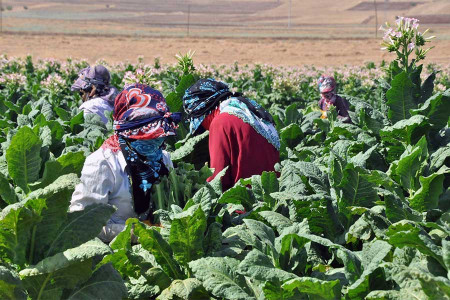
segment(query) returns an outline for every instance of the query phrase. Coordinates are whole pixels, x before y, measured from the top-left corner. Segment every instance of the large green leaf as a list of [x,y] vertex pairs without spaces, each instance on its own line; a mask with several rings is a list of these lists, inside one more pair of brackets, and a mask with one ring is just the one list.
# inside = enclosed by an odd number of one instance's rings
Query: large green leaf
[[146,227],[145,225],[139,222],[135,219],[128,219],[127,224],[134,223],[135,227],[134,232],[143,248],[149,251],[155,258],[158,263],[167,274],[174,279],[181,279],[184,277],[177,262],[175,260],[173,256],[173,252],[169,244],[161,235],[159,232],[154,229]]
[[44,172],[41,180],[38,185],[33,185],[33,189],[42,188],[50,184],[59,177],[66,174],[74,173],[80,176],[82,168],[84,164],[85,158],[84,152],[70,152],[63,155],[59,157],[56,161],[48,160],[45,164]]
[[216,297],[232,300],[239,300],[256,299],[250,295],[251,293],[246,284],[245,277],[237,273],[239,261],[235,259],[227,257],[222,258],[220,257],[207,257],[188,263],[197,278],[202,281],[205,288]]
[[363,250],[360,255],[362,263],[364,268],[364,272],[358,280],[348,287],[348,294],[352,299],[363,298],[372,290],[377,289],[383,289],[386,285],[386,280],[382,271],[379,267],[380,264],[386,257],[390,253],[392,246],[386,242],[381,240],[375,240],[374,242],[363,244]]
[[215,222],[210,225],[209,226],[205,237],[203,241],[203,248],[206,255],[211,256],[214,252],[219,251],[222,247],[222,229],[221,231],[222,225],[219,223]]
[[[4,210],[0,212],[0,256],[1,260],[10,263],[18,264],[19,266],[23,266],[27,262],[29,257],[27,256],[29,243],[31,239],[33,226],[40,221],[39,215],[33,213],[32,209],[27,208],[25,202],[20,202],[7,206]],[[43,203],[45,202],[42,200],[35,200]]]
[[12,204],[17,202],[17,198],[14,189],[8,181],[5,175],[0,172],[0,199],[2,200],[7,204]]
[[290,220],[290,219],[276,212],[268,211],[263,211],[259,213],[267,222],[279,232],[283,231],[282,230],[291,226],[295,223],[294,222]]
[[55,254],[77,246],[86,242],[98,236],[102,229],[115,211],[115,208],[109,205],[101,204],[93,204],[84,208],[84,210],[68,213],[66,222],[59,227],[58,234],[53,239],[46,252],[47,257]]
[[374,184],[367,179],[367,171],[360,167],[356,167],[350,163],[345,168],[343,171],[343,177],[341,183],[337,187],[343,192],[338,202],[339,211],[344,214],[349,221],[350,216],[349,207],[354,206],[364,207],[369,208],[375,205],[375,202],[379,199],[376,192]]
[[427,177],[420,176],[419,179],[421,186],[409,199],[410,206],[418,211],[423,212],[433,209],[437,208],[440,195],[444,192],[443,183],[446,173],[447,175],[450,171],[449,167],[443,166],[441,169]]
[[125,286],[121,277],[115,269],[110,264],[106,264],[95,271],[90,279],[70,295],[69,300],[101,299],[115,299],[119,300],[125,298],[127,295],[127,291]]
[[387,91],[386,96],[387,100],[387,104],[389,108],[388,115],[389,119],[394,123],[395,123],[401,120],[408,119],[411,115],[409,110],[416,108],[416,105],[414,101],[413,92],[415,86],[411,80],[406,72],[402,72],[394,77],[391,83],[391,88]]
[[68,174],[60,177],[47,187],[34,191],[29,194],[27,199],[44,199],[47,207],[41,212],[42,221],[36,225],[35,234],[35,244],[34,249],[30,249],[33,256],[31,263],[35,263],[50,255],[49,246],[55,242],[55,238],[59,236],[63,227],[67,224],[67,213],[71,197],[76,185],[79,181],[78,177],[74,174]]
[[175,91],[166,96],[166,100],[171,112],[180,112],[183,106],[183,102],[182,99],[186,90],[192,85],[196,82],[194,75],[188,74],[183,76],[182,77]]
[[450,103],[450,90],[446,90],[445,92],[440,92],[431,97],[418,109],[412,111],[412,114],[415,115],[420,114],[428,117],[430,123],[435,129],[439,130],[443,128],[447,124],[449,119]]
[[402,248],[406,246],[418,249],[422,253],[430,256],[437,260],[445,269],[445,264],[442,255],[442,250],[439,246],[435,244],[430,236],[421,228],[413,222],[409,221],[400,221],[390,226],[390,227],[386,234],[389,238],[388,242],[392,245],[397,247]]
[[44,259],[37,264],[23,270],[19,273],[25,286],[33,299],[58,299],[62,296],[63,289],[71,289],[83,282],[89,279],[92,273],[92,258],[99,255],[104,255],[110,252],[109,247],[97,239],[88,242],[77,247],[65,251]]
[[295,294],[295,291],[289,291],[285,289],[281,288],[282,284],[278,282],[266,282],[263,287],[263,291],[265,299],[270,300],[291,300],[298,299],[298,295]]
[[208,294],[202,284],[198,279],[194,278],[189,278],[184,280],[174,280],[169,287],[164,290],[156,299],[159,300],[185,299],[188,300],[209,299]]
[[17,185],[27,192],[29,183],[39,180],[39,173],[41,165],[41,161],[40,152],[42,143],[37,135],[30,128],[25,126],[19,129],[12,139],[9,147],[6,152],[6,158],[8,165],[8,173]]
[[251,233],[258,237],[262,242],[273,247],[275,239],[275,234],[273,230],[270,227],[259,221],[254,220],[250,219],[244,219],[244,222]]
[[200,206],[198,209],[191,215],[186,215],[174,218],[172,221],[170,230],[169,243],[172,249],[174,257],[181,265],[187,265],[190,261],[195,260],[203,256],[204,253],[203,248],[204,235],[206,230],[207,219]]
[[418,189],[416,182],[418,177],[417,174],[421,167],[422,163],[426,160],[428,155],[427,142],[424,136],[414,147],[410,146],[406,149],[404,153],[400,156],[399,160],[394,162],[390,167],[388,174],[394,178],[404,189],[409,191],[410,193]]
[[252,204],[250,195],[246,187],[238,184],[224,192],[220,197],[218,201],[220,203],[224,204],[228,203],[233,204],[240,204],[248,208],[250,208]]
[[293,148],[299,144],[303,137],[304,136],[302,131],[299,125],[293,123],[284,128],[280,131],[280,138],[289,148]]
[[408,145],[412,144],[416,144],[419,139],[429,130],[429,124],[430,122],[426,116],[420,115],[414,115],[408,119],[402,120],[398,122],[391,126],[386,126],[379,132],[383,140],[388,142],[395,143],[401,142]]
[[[185,144],[181,146],[174,151],[170,153],[173,162],[184,161],[191,155],[194,155],[194,149],[195,151],[197,145],[200,144],[208,139],[209,135],[209,131],[206,131],[206,132],[188,139]],[[195,153],[196,156],[199,153]]]
[[299,277],[294,274],[280,269],[275,267],[271,258],[257,249],[253,249],[250,253],[248,253],[244,260],[239,264],[238,271],[242,275],[262,281],[277,281],[275,280],[284,281]]
[[299,278],[293,279],[283,284],[282,287],[284,290],[291,291],[297,290],[302,293],[309,295],[313,299],[341,299],[341,285],[339,280],[329,281],[325,281],[314,278],[308,277]]
[[24,299],[22,300],[28,299],[19,277],[14,271],[10,270],[3,266],[0,266],[0,298],[7,300],[19,300]]

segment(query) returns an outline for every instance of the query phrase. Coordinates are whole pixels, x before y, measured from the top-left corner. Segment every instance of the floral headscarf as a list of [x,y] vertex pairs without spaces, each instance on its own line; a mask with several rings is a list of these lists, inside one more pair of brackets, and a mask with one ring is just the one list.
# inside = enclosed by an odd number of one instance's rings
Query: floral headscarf
[[150,198],[151,186],[163,175],[167,175],[169,170],[164,166],[162,149],[165,138],[176,134],[177,124],[181,118],[179,113],[171,113],[162,94],[146,85],[140,84],[135,84],[126,88],[116,97],[114,113],[114,125],[115,135],[105,142],[102,147],[116,151],[120,149],[125,158],[127,165],[127,170],[132,186],[135,211],[141,220],[152,220],[154,207]]

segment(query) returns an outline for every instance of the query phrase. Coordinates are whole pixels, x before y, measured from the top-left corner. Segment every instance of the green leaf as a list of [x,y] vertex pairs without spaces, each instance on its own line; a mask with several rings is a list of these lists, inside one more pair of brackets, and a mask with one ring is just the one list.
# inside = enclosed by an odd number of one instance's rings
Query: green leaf
[[259,213],[272,227],[276,228],[276,229],[279,233],[283,231],[283,229],[287,228],[293,225],[295,223],[294,222],[282,215],[276,212],[268,211],[263,211]]
[[161,295],[156,298],[158,300],[166,300],[181,299],[192,300],[205,299],[209,299],[209,296],[202,284],[198,279],[194,278],[190,278],[183,280],[174,280],[169,287],[164,290]]
[[14,271],[10,270],[3,266],[0,266],[0,298],[7,300],[26,300],[27,298],[26,292],[23,288],[22,284],[18,275]]
[[170,153],[171,158],[172,162],[185,161],[188,156],[194,154],[194,150],[196,149],[196,145],[208,139],[209,135],[209,131],[206,131],[206,132],[188,139],[186,143],[174,151]]
[[112,215],[115,211],[115,208],[109,205],[103,204],[92,204],[79,211],[72,212],[67,215],[67,221],[59,228],[58,233],[53,239],[51,244],[48,245],[48,249],[46,252],[46,256],[50,256],[55,254],[77,246],[97,237]]
[[448,91],[438,93],[431,97],[418,109],[413,110],[412,113],[414,115],[420,114],[425,116],[429,118],[429,121],[433,128],[439,130],[446,126],[449,119],[448,112],[450,109],[450,90],[446,90]]
[[215,222],[210,225],[209,226],[205,237],[203,241],[203,247],[204,251],[207,256],[211,256],[214,252],[219,251],[222,247],[222,224]]
[[396,122],[394,125],[384,127],[380,132],[382,140],[390,142],[395,143],[401,142],[408,145],[416,144],[421,137],[427,133],[430,127],[430,122],[428,118],[422,115],[415,115],[407,119]]
[[291,124],[281,130],[280,133],[280,139],[290,148],[295,148],[295,146],[299,144],[302,139],[303,139],[304,135],[299,125],[297,124]]
[[196,82],[195,78],[193,75],[189,74],[184,76],[183,75],[175,91],[166,96],[166,100],[167,104],[169,107],[171,112],[178,112],[182,110],[183,104],[182,98],[183,98],[185,91],[186,90],[192,85]]
[[389,238],[388,242],[392,245],[397,247],[402,248],[406,246],[418,249],[422,253],[430,256],[437,260],[445,269],[445,264],[442,255],[442,249],[434,243],[430,236],[426,232],[413,222],[409,221],[400,221],[390,226],[390,227],[386,234]]
[[54,107],[54,110],[58,116],[60,118],[64,121],[69,121],[70,119],[70,113],[65,110],[65,109],[58,107]]
[[271,258],[260,251],[254,248],[251,252],[249,252],[242,262],[239,264],[238,271],[242,275],[262,281],[275,281],[277,280],[284,281],[299,277],[294,274],[280,269],[275,267]]
[[8,180],[5,175],[0,172],[0,198],[7,204],[12,204],[17,202],[17,199],[14,188],[11,186]]
[[41,163],[40,151],[42,143],[37,135],[28,127],[22,127],[17,132],[12,139],[9,147],[6,152],[6,158],[8,165],[8,170],[9,174],[16,184],[26,192],[29,190],[27,184],[38,180]]
[[421,186],[409,199],[410,206],[420,212],[424,212],[438,207],[439,197],[444,191],[443,187],[443,183],[445,178],[445,174],[448,174],[450,171],[449,167],[443,166],[439,171],[427,177],[420,176],[419,179]]
[[222,194],[219,199],[218,202],[222,204],[240,204],[245,206],[246,207],[251,207],[251,199],[246,187],[241,185],[235,185],[235,186],[229,189]]
[[175,217],[172,221],[170,230],[169,243],[172,249],[174,257],[181,265],[186,265],[191,261],[199,258],[203,256],[203,244],[207,221],[205,215],[200,207],[193,213],[195,214],[179,217]]
[[81,131],[80,124],[81,126],[84,122],[84,115],[83,110],[76,115],[70,119],[69,125],[72,131],[73,132],[75,133]]
[[274,244],[275,238],[275,234],[273,230],[262,222],[250,219],[244,219],[244,222],[247,227],[251,233],[258,237],[263,243],[273,246]]
[[119,300],[127,297],[127,291],[122,279],[120,275],[111,265],[112,264],[108,264],[101,267],[93,273],[92,277],[85,283],[81,287],[77,288],[75,292],[71,294],[68,300],[72,300],[99,299],[115,299]]
[[387,100],[387,106],[389,107],[388,114],[388,118],[394,123],[395,123],[401,120],[408,119],[411,115],[409,110],[416,108],[416,104],[414,102],[413,91],[415,86],[411,80],[406,72],[402,72],[394,77],[391,83],[391,88],[387,91],[386,96]]
[[348,288],[348,295],[353,299],[360,298],[364,298],[371,290],[384,288],[386,284],[386,280],[382,271],[379,267],[380,263],[386,258],[391,251],[392,247],[387,242],[380,240],[375,240],[372,242],[363,244],[363,249],[360,255],[364,271],[360,278],[350,286]]
[[363,169],[359,167],[355,167],[350,163],[344,168],[342,181],[337,187],[343,192],[338,202],[339,211],[343,213],[349,221],[350,216],[349,207],[353,206],[357,206],[369,208],[375,205],[375,202],[379,199],[376,192],[374,184],[367,179],[367,172]]
[[297,290],[310,296],[314,299],[341,299],[341,285],[339,280],[329,281],[325,281],[314,278],[308,277],[299,278],[293,279],[283,284],[282,287],[284,290],[291,291]]
[[251,294],[246,284],[245,277],[237,273],[239,261],[235,259],[227,257],[206,257],[189,263],[189,266],[194,273],[196,278],[202,281],[205,288],[216,297],[232,300],[240,300],[255,299]]
[[417,174],[421,166],[423,161],[425,161],[428,155],[427,142],[425,136],[413,147],[409,146],[401,156],[399,160],[394,162],[390,167],[388,174],[393,175],[394,179],[405,189],[409,191],[413,191],[417,190],[416,184]]
[[46,208],[42,210],[41,215],[42,221],[36,225],[35,236],[35,248],[30,250],[33,256],[31,263],[36,263],[51,254],[48,251],[54,247],[49,248],[49,246],[55,243],[55,238],[61,233],[61,229],[67,224],[67,213],[71,197],[76,185],[79,181],[78,177],[74,174],[68,174],[60,177],[47,187],[31,192],[26,199],[44,199],[46,204]]
[[26,263],[28,259],[27,255],[28,245],[31,238],[31,232],[33,227],[40,219],[38,215],[34,214],[32,210],[26,207],[25,202],[20,202],[8,206],[0,212],[0,256],[2,261],[4,261],[22,266]]
[[141,223],[134,219],[129,219],[127,224],[135,223],[134,234],[139,238],[138,240],[144,249],[148,250],[155,258],[158,263],[162,268],[170,277],[175,279],[179,279],[184,277],[182,273],[178,264],[173,257],[173,252],[170,246],[164,239],[159,232],[154,229],[145,227],[145,225]]
[[92,258],[99,255],[104,255],[111,252],[109,247],[97,239],[88,242],[77,247],[65,251],[44,259],[36,265],[32,266],[21,271],[19,274],[25,286],[33,299],[59,299],[63,289],[72,289],[78,284],[87,280],[92,275]]
[[421,272],[417,270],[412,270],[411,275],[418,278],[425,293],[430,299],[447,299],[450,295],[450,282],[447,278],[434,276],[428,273]]
[[299,296],[295,295],[295,291],[289,291],[281,287],[281,283],[277,282],[265,282],[263,289],[265,299],[270,300],[293,300],[297,298],[294,298]]

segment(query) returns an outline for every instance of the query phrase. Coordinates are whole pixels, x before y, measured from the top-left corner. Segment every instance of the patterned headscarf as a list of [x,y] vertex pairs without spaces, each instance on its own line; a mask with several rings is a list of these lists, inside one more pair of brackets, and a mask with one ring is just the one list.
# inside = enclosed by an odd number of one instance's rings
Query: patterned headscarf
[[187,89],[183,98],[183,105],[188,118],[190,119],[190,132],[195,133],[203,122],[206,116],[215,110],[224,101],[232,97],[245,104],[247,109],[258,118],[273,124],[275,123],[271,115],[255,102],[243,97],[241,93],[233,93],[229,91],[228,85],[222,82],[211,79],[200,79],[188,89]]
[[124,156],[127,164],[127,170],[132,186],[135,211],[141,220],[152,220],[153,216],[154,205],[150,198],[151,186],[163,175],[167,175],[168,171],[163,162],[162,148],[166,137],[174,135],[181,117],[179,113],[171,113],[162,94],[146,85],[140,84],[133,84],[125,89],[116,97],[114,113],[114,125],[115,135],[104,143],[103,148],[108,148],[112,150],[119,148]]
[[331,76],[327,76],[321,75],[318,81],[318,86],[320,93],[322,93],[335,92],[336,88],[336,83],[335,79]]
[[98,65],[94,67],[88,67],[81,70],[78,75],[79,76],[71,87],[71,91],[77,91],[84,90],[88,89],[93,84],[96,88],[97,95],[101,98],[112,103],[114,103],[115,98],[118,94],[118,90],[114,86],[110,85],[110,73],[104,66]]
[[144,84],[134,84],[123,90],[116,98],[114,112],[114,129],[118,135],[126,138],[142,140],[171,136],[176,134],[177,123],[181,120],[181,113],[170,113],[169,109],[164,98],[160,92]]
[[183,99],[183,105],[188,118],[190,119],[190,132],[195,133],[207,115],[209,114],[217,108],[221,101],[222,101],[233,95],[225,83],[213,80],[214,79],[199,79],[196,83],[186,90]]

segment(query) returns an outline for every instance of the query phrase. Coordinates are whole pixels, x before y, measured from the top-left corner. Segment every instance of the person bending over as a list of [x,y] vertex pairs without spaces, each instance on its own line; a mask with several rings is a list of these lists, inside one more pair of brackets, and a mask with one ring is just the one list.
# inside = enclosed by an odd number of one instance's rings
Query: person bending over
[[87,157],[81,173],[81,182],[76,187],[71,200],[69,211],[76,211],[83,210],[86,206],[97,203],[114,205],[117,209],[101,232],[99,238],[105,242],[109,242],[120,232],[125,228],[125,221],[129,218],[138,218],[142,221],[153,223],[153,215],[154,205],[150,198],[152,185],[162,176],[168,175],[169,169],[173,167],[169,154],[162,149],[167,136],[175,135],[176,125],[180,120],[180,114],[171,114],[164,98],[161,93],[143,84],[134,84],[123,90],[116,98],[114,114],[114,135],[105,141],[102,147]]
[[274,166],[279,160],[280,139],[273,122],[272,116],[253,100],[246,99],[239,94],[233,94],[225,83],[208,79],[201,79],[184,92],[183,102],[184,108],[190,121],[190,132],[195,135],[201,129],[209,130],[209,143],[210,165],[214,170],[214,174],[207,180],[210,181],[221,171],[228,166],[229,167],[222,179],[222,187],[224,191],[230,188],[240,179],[260,174],[264,171],[274,171]]
[[114,107],[114,100],[118,93],[117,89],[110,84],[110,73],[104,66],[98,65],[94,67],[88,67],[80,71],[78,78],[71,87],[71,92],[79,92],[82,99],[83,103],[79,108],[83,111],[85,116],[88,114],[95,114],[99,115],[105,124],[109,121],[104,113],[113,111]]
[[349,104],[347,100],[337,95],[336,90],[337,86],[334,78],[330,76],[321,76],[318,81],[318,85],[321,98],[318,104],[322,114],[321,118],[327,118],[327,112],[331,106],[335,106],[338,114],[338,118],[347,123],[352,123],[348,112]]

